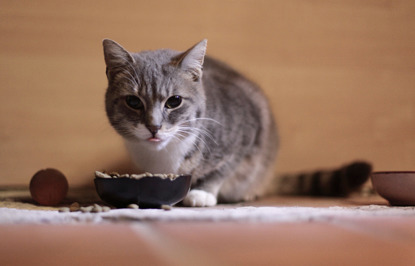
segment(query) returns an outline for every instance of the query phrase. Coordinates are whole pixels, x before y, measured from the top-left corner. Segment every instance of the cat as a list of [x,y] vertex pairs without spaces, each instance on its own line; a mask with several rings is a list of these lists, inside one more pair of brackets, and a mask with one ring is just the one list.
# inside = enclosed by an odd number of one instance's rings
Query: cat
[[182,203],[186,206],[197,207],[213,206],[218,203],[230,203],[253,200],[261,196],[278,193],[343,195],[359,186],[367,179],[371,169],[371,165],[364,162],[354,163],[329,172],[319,172],[314,174],[275,178],[274,169],[279,143],[277,128],[268,100],[257,85],[224,63],[206,55],[207,40],[203,40],[183,52],[166,49],[131,53],[114,41],[105,38],[103,44],[108,86],[105,96],[105,106],[108,119],[115,130],[123,137],[127,149],[134,163],[140,170],[155,173],[192,174],[192,187]]

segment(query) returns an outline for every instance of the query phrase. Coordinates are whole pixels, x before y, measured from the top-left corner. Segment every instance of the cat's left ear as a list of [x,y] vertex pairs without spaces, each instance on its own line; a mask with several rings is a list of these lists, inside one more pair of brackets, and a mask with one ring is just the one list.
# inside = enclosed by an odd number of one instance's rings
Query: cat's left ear
[[173,63],[182,69],[189,73],[194,81],[199,81],[202,76],[203,64],[207,46],[207,39],[204,39],[183,53],[176,57]]
[[104,39],[103,41],[104,55],[106,64],[108,69],[110,69],[114,67],[119,67],[120,65],[124,65],[130,63],[134,63],[134,60],[130,53],[121,46],[121,45],[114,41],[109,39]]

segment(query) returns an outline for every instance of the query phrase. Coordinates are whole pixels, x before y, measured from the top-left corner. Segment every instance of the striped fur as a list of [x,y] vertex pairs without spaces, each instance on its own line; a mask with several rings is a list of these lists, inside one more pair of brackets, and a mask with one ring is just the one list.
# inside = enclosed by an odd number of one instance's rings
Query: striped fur
[[[140,170],[158,173],[192,174],[192,188],[183,203],[188,206],[212,206],[218,202],[234,202],[251,200],[267,192],[274,177],[274,165],[278,148],[278,139],[276,127],[267,99],[258,86],[225,64],[205,55],[206,47],[206,39],[184,52],[179,52],[168,49],[130,53],[112,40],[104,40],[104,52],[107,68],[108,86],[106,94],[106,111],[110,122],[115,129],[124,139],[132,159]],[[323,174],[313,177],[297,178],[298,182],[293,185],[298,188],[312,179],[311,188],[321,187],[324,191]],[[171,97],[179,97],[181,101],[179,106],[168,108],[168,102]],[[140,103],[139,108],[134,108],[127,101],[132,98]],[[306,188],[304,192],[313,192],[313,189]],[[297,193],[301,189],[294,189]]]
[[358,188],[366,182],[372,170],[372,167],[368,162],[358,161],[335,169],[313,171],[305,173],[291,174],[280,177],[275,187],[279,194],[288,195],[303,195],[320,196],[339,197],[346,196]]

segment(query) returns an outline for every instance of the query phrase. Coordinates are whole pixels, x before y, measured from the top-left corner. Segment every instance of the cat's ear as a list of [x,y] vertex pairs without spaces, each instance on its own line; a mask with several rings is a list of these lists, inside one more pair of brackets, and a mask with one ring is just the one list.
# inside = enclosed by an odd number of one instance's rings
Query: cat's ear
[[108,69],[115,67],[119,67],[117,66],[123,65],[134,62],[134,60],[130,53],[127,51],[120,45],[114,41],[109,39],[104,39],[103,41],[104,55],[106,64]]
[[174,59],[176,60],[172,61],[179,67],[189,73],[194,81],[198,81],[202,77],[202,73],[204,58],[206,53],[207,41],[208,40],[204,39]]

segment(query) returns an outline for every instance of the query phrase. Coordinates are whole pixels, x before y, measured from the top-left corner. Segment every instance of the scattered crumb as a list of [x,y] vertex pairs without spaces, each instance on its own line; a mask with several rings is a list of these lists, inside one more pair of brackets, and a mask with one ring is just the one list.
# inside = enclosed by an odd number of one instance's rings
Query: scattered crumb
[[70,212],[70,208],[66,207],[61,207],[61,209],[60,207],[58,211],[61,212],[65,213]]
[[128,208],[133,209],[139,209],[139,206],[136,204],[130,204],[126,207]]
[[77,202],[75,202],[71,204],[69,208],[71,212],[79,211],[80,209],[80,204]]
[[172,210],[172,206],[171,205],[167,205],[163,204],[165,205],[161,205],[161,209],[166,210],[167,211]]

